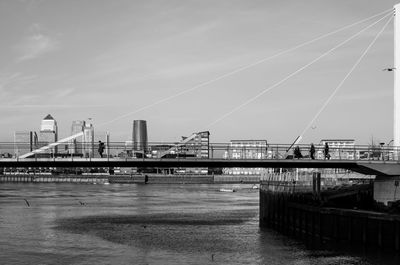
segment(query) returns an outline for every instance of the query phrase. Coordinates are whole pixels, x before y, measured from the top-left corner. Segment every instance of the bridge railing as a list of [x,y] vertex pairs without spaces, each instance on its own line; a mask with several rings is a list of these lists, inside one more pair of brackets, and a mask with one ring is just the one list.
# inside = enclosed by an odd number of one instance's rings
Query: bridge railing
[[[153,142],[137,146],[144,146],[144,148],[139,150],[135,150],[132,145],[127,145],[122,142],[113,142],[104,145],[104,149],[102,153],[102,159],[141,159],[152,158],[163,159],[167,158],[172,159],[243,159],[248,160],[257,159],[311,159],[310,152],[310,145],[298,145],[302,157],[297,158],[294,152],[294,147],[288,144],[275,144],[229,143],[189,143],[181,146],[177,143]],[[345,146],[335,146],[333,145],[329,147],[329,155],[325,156],[325,147],[322,145],[315,145],[315,159],[320,160],[326,159],[337,160],[373,160],[396,161],[400,158],[400,148],[398,147],[380,145],[380,146],[363,145]],[[101,159],[98,142],[93,144],[72,142],[61,144],[56,147],[36,153],[25,159],[67,159],[71,160],[78,159]],[[42,147],[47,143],[16,143],[0,142],[0,159],[13,159],[17,160],[22,159],[21,156]]]

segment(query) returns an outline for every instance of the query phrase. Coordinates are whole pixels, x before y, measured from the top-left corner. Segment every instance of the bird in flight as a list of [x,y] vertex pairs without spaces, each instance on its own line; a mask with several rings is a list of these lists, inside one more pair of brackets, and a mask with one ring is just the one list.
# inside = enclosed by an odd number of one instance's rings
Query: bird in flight
[[27,199],[24,199],[28,207],[30,207],[30,205]]
[[392,71],[396,69],[397,68],[386,68],[381,71]]

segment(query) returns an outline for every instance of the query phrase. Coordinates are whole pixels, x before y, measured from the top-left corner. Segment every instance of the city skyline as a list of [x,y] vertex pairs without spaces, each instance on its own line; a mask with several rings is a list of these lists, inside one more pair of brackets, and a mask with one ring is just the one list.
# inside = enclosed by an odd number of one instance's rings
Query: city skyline
[[[5,39],[0,45],[0,105],[2,130],[0,134],[0,141],[12,141],[13,131],[34,130],[42,117],[49,113],[58,121],[60,138],[69,135],[71,121],[92,118],[95,129],[111,132],[113,142],[130,139],[132,120],[144,120],[148,121],[149,141],[175,141],[182,135],[207,130],[211,132],[211,142],[227,142],[232,139],[265,139],[269,142],[293,142],[381,28],[386,20],[379,23],[302,73],[296,76],[209,128],[205,127],[242,103],[378,19],[377,18],[307,46],[158,104],[154,103],[229,72],[305,42],[393,7],[398,2],[389,0],[365,4],[361,1],[343,1],[309,1],[305,4],[294,1],[284,1],[277,4],[267,1],[200,1],[120,1],[113,3],[105,1],[97,5],[90,2],[71,3],[67,1],[7,1],[0,3],[0,32]],[[377,141],[388,143],[393,137],[393,74],[381,70],[393,66],[393,26],[391,22],[367,55],[328,106],[304,136],[303,143],[314,142],[324,138],[355,138],[358,144],[368,144],[372,137]],[[142,108],[140,112],[126,115]]]

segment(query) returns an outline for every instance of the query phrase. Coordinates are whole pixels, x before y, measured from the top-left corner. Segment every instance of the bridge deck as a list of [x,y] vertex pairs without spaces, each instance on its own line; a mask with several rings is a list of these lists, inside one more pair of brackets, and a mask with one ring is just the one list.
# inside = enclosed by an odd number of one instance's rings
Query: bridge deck
[[173,159],[135,158],[72,158],[56,158],[52,159],[44,158],[34,158],[32,159],[0,159],[0,167],[208,167],[213,168],[224,167],[267,168],[339,168],[351,170],[360,173],[368,175],[382,175],[393,176],[400,175],[400,163],[397,161],[389,161],[341,160],[282,159],[192,159],[188,158],[182,159],[177,158]]

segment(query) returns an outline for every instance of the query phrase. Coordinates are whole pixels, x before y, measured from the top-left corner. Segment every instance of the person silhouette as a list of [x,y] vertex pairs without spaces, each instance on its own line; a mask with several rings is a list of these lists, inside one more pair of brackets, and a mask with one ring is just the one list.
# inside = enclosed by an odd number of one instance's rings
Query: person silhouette
[[330,157],[329,150],[329,146],[327,142],[325,143],[324,152],[324,159],[328,159],[329,161]]
[[104,148],[104,143],[100,141],[99,140],[99,145],[98,150],[100,157],[103,158],[103,154],[104,150],[105,146]]
[[294,158],[300,159],[301,157],[302,159],[302,156],[299,146],[296,146],[294,150]]
[[314,160],[315,158],[315,145],[314,147],[313,143],[311,143],[310,150],[309,149],[311,159]]

